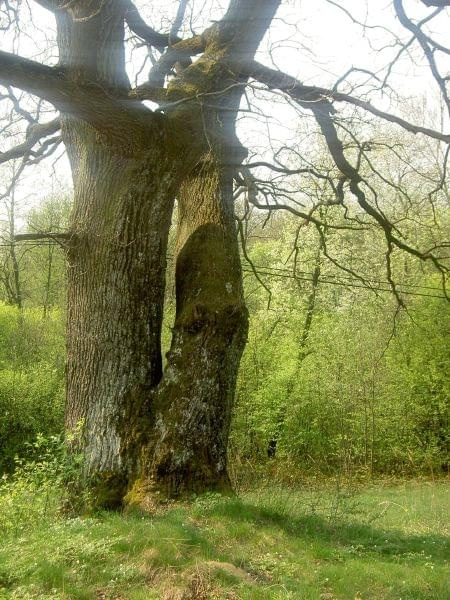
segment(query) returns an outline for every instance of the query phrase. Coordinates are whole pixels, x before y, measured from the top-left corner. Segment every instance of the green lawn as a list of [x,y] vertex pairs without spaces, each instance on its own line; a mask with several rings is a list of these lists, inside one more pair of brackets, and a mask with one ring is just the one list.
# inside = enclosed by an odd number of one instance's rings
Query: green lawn
[[168,507],[158,515],[148,516],[104,513],[95,517],[63,519],[49,509],[28,519],[22,514],[23,525],[4,533],[0,549],[0,599],[150,599],[180,600],[211,598],[247,599],[294,599],[409,600],[450,598],[448,563],[449,553],[447,512],[449,507],[448,487],[445,483],[410,482],[388,486],[380,484],[349,495],[339,494],[330,487],[307,489],[266,488],[241,494],[239,498],[201,497],[189,505]]

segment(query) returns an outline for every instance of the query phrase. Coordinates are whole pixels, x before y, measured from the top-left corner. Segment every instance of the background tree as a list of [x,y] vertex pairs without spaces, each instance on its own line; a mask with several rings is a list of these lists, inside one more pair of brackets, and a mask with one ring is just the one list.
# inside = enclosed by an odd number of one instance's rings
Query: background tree
[[[17,205],[14,185],[8,187],[7,192],[3,194],[4,211],[6,217],[2,224],[0,231],[0,280],[2,284],[5,299],[9,304],[14,305],[21,311],[23,307],[23,294],[20,265],[22,252],[17,247],[15,237],[17,226]],[[13,171],[13,180],[16,175]]]

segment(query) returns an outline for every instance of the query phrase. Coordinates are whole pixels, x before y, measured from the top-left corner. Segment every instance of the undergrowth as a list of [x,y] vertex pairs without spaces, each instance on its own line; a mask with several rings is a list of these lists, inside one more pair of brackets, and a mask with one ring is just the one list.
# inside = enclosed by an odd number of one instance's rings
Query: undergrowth
[[213,494],[192,498],[191,502],[164,505],[154,514],[125,514],[105,512],[70,517],[64,505],[68,483],[79,476],[77,460],[67,456],[58,439],[39,440],[42,460],[17,466],[14,475],[4,478],[0,487],[0,600],[57,599],[198,600],[212,598],[245,599],[376,600],[441,600],[450,596],[446,576],[448,553],[447,521],[448,491],[445,481],[417,481],[386,485],[382,482],[359,487],[320,481],[288,486],[267,482],[257,488],[242,490],[236,498],[226,498]]

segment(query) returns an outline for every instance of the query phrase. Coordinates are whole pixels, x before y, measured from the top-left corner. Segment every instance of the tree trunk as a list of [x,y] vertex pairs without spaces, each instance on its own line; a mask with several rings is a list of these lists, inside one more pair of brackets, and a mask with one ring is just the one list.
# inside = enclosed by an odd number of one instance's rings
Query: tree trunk
[[213,489],[224,491],[231,489],[227,471],[227,445],[237,372],[247,333],[247,311],[243,300],[242,280],[232,201],[232,181],[229,173],[220,170],[212,157],[208,154],[183,185],[179,197],[179,225],[177,235],[176,280],[176,312],[172,342],[163,379],[153,398],[154,424],[148,444],[142,457],[142,476],[129,496],[131,502],[140,502],[143,496],[157,492],[172,497],[188,492],[200,492]]
[[299,343],[297,358],[294,370],[287,384],[285,401],[280,406],[277,415],[274,433],[267,446],[267,456],[271,459],[275,458],[277,451],[278,443],[282,436],[285,425],[286,414],[290,405],[297,380],[300,374],[300,370],[303,362],[308,355],[307,346],[314,315],[317,294],[321,269],[320,267],[321,245],[319,245],[316,256],[311,289],[307,301],[306,314]]
[[51,295],[52,279],[53,261],[53,257],[54,247],[51,245],[49,245],[47,251],[47,264],[46,266],[47,270],[47,274],[45,284],[43,306],[43,318],[46,319],[51,305]]
[[15,189],[13,186],[10,195],[10,203],[7,209],[8,213],[9,227],[9,233],[10,243],[9,252],[12,268],[12,284],[11,286],[13,303],[21,313],[23,308],[23,301],[21,275],[19,261],[17,256],[15,239],[16,229],[16,212]]
[[[74,117],[62,115],[62,133],[71,165],[74,184],[74,208],[71,220],[71,238],[68,251],[67,397],[66,424],[68,430],[74,430],[82,421],[80,446],[85,456],[86,472],[97,490],[95,503],[108,507],[118,506],[137,471],[136,452],[138,444],[136,440],[137,415],[148,415],[148,390],[158,384],[162,374],[160,339],[164,297],[167,240],[175,193],[182,177],[176,173],[183,160],[182,150],[175,159],[166,142],[164,126],[153,129],[144,110],[142,122],[125,107],[112,109],[106,105],[102,109],[102,123],[96,128]],[[86,81],[95,81],[107,88],[116,85],[125,90],[129,85],[125,70],[123,9],[119,3],[109,4],[98,14],[80,4],[76,17],[61,10],[57,13],[60,60],[68,76],[81,85]]]
[[135,392],[157,385],[161,376],[160,337],[164,298],[166,247],[171,215],[173,194],[167,172],[158,177],[156,167],[146,162],[129,164],[99,148],[96,162],[92,153],[87,164],[81,167],[75,189],[75,209],[73,217],[74,242],[69,252],[68,312],[67,426],[73,429],[80,420],[84,421],[83,449],[89,474],[100,474],[111,497],[109,504],[119,499],[125,488],[129,474],[136,468],[129,441],[132,431],[127,431],[124,415],[136,409],[129,405],[141,400]]

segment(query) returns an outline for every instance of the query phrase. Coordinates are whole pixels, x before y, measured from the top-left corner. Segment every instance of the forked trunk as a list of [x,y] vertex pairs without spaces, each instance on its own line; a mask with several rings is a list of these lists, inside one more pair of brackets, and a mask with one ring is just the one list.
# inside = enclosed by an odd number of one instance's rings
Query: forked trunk
[[[243,90],[228,66],[219,60],[252,58],[280,0],[231,0],[227,14],[209,36],[205,54],[176,78],[166,93],[175,101],[162,118],[119,99],[93,105],[90,125],[63,115],[63,136],[72,166],[75,190],[75,204],[69,253],[68,358],[67,383],[67,424],[70,429],[83,422],[81,443],[86,457],[86,473],[98,481],[97,504],[112,507],[120,505],[126,493],[129,503],[159,491],[168,496],[214,489],[226,490],[230,488],[226,467],[226,452],[237,371],[247,332],[247,313],[243,298],[242,279],[233,210],[232,175],[244,154],[235,134],[235,122]],[[78,83],[93,82],[107,90],[117,85],[121,95],[129,86],[125,71],[123,3],[107,3],[93,14],[80,2],[73,14],[57,12],[61,61],[68,76]],[[167,237],[174,197],[180,201],[176,269],[177,308],[172,343],[163,377],[161,373],[160,338],[162,318]],[[214,103],[199,107],[197,96],[220,92]]]

